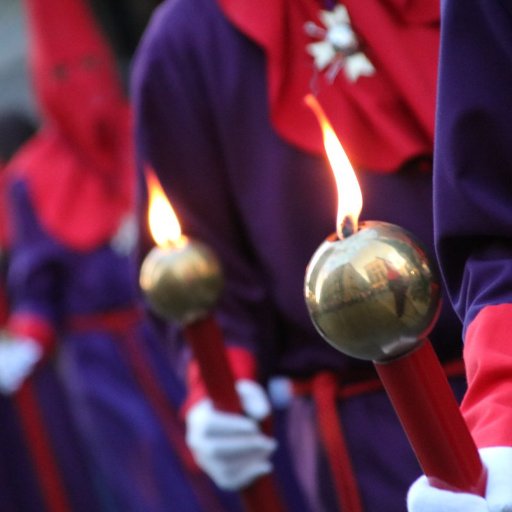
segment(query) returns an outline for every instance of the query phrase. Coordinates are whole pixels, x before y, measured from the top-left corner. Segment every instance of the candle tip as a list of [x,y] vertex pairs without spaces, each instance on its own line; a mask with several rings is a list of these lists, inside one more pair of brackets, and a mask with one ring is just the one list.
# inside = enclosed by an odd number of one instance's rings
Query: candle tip
[[343,218],[343,219],[339,226],[337,232],[339,240],[342,240],[351,236],[357,231],[357,226],[352,216],[348,215]]

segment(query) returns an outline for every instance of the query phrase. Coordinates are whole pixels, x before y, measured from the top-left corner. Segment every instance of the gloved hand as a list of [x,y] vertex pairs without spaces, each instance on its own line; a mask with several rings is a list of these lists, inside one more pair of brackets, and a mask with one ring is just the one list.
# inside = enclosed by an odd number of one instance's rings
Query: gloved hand
[[219,487],[225,490],[238,490],[245,487],[258,477],[272,471],[272,465],[269,458],[277,446],[276,441],[261,432],[258,422],[270,414],[270,404],[262,387],[253,381],[240,379],[236,384],[236,388],[247,416],[221,412],[215,409],[210,399],[206,398],[193,405],[186,416],[186,441],[199,467],[205,471]]
[[43,357],[43,351],[40,344],[29,338],[0,338],[0,393],[5,394],[12,394],[18,390],[26,378],[30,375],[38,361]]
[[512,512],[512,447],[491,447],[479,449],[480,456],[488,471],[486,492],[485,499],[477,496],[465,493],[457,493],[434,488],[429,485],[424,475],[415,481],[409,490],[407,498],[408,512]]

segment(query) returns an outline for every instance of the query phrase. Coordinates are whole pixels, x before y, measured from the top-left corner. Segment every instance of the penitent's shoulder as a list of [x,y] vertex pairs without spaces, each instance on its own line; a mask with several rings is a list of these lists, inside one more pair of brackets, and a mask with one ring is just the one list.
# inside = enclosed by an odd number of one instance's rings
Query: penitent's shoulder
[[166,0],[156,9],[141,42],[141,49],[150,48],[154,50],[159,47],[165,47],[168,51],[174,47],[179,49],[195,47],[204,48],[207,43],[220,32],[230,28],[229,23],[221,11],[216,0]]
[[159,90],[166,84],[180,82],[198,93],[207,94],[207,89],[215,88],[222,89],[222,84],[231,77],[238,76],[249,42],[231,23],[220,9],[217,0],[166,0],[156,10],[148,26],[135,55],[131,75],[131,91],[136,97],[148,84]]

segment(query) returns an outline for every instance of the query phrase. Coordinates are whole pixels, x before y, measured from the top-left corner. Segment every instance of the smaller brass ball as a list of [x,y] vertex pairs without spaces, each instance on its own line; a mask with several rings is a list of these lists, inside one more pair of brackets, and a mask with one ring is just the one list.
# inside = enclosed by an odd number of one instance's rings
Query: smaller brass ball
[[223,287],[223,277],[220,264],[214,253],[204,244],[194,240],[187,239],[183,244],[163,248],[155,247],[148,253],[143,262],[140,271],[140,286],[152,310],[162,318],[185,324],[195,321],[207,315],[216,304]]
[[382,222],[361,223],[356,233],[342,240],[333,235],[318,248],[308,266],[305,279],[305,298],[310,316],[317,330],[326,341],[340,351],[350,356],[365,360],[382,361],[390,360],[412,351],[431,330],[438,316],[440,305],[440,283],[421,244],[407,231],[395,225]]

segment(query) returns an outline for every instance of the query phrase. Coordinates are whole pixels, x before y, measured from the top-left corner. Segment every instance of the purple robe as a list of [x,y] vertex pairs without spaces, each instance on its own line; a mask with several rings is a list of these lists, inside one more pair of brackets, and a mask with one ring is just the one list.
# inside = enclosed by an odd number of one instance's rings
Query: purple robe
[[442,44],[441,48],[434,185],[436,244],[443,275],[453,304],[464,324],[464,358],[467,369],[468,389],[461,408],[478,446],[511,446],[512,409],[510,405],[512,361],[510,342],[512,303],[511,187],[510,182],[512,162],[512,132],[510,128],[512,73],[512,8],[509,2],[480,0],[464,4],[448,0],[443,3]]
[[20,427],[12,401],[4,397],[0,397],[0,408],[2,419],[0,426],[0,478],[1,482],[0,493],[0,509],[9,512],[24,510],[28,512],[44,510],[44,503],[41,495],[37,477],[33,469],[25,441],[21,432]]
[[[39,416],[39,422],[31,424],[31,431],[37,431],[38,443],[45,443],[48,455],[56,471],[61,498],[75,512],[86,512],[91,510],[106,511],[104,497],[105,488],[94,473],[92,464],[78,431],[54,364],[50,363],[36,371],[30,379],[30,387],[37,404],[35,414]],[[31,512],[51,510],[42,479],[42,473],[48,472],[46,468],[42,468],[34,454],[34,447],[27,439],[26,425],[21,416],[20,404],[16,403],[17,398],[1,397],[0,408],[3,424],[0,430],[1,462],[7,473],[7,478],[2,481],[2,488],[11,494],[12,510]]]
[[57,329],[59,374],[82,439],[100,485],[104,486],[108,510],[128,512],[166,512],[170,510],[217,511],[226,510],[223,501],[236,508],[226,496],[220,496],[210,481],[196,470],[187,473],[189,460],[184,454],[183,426],[176,413],[183,397],[182,383],[175,378],[167,361],[166,348],[155,329],[137,314],[139,299],[134,261],[131,253],[118,250],[109,242],[93,251],[79,252],[66,247],[50,237],[36,218],[26,184],[18,179],[11,187],[12,211],[16,231],[9,270],[9,279],[14,313],[34,315],[51,323]]
[[[440,66],[440,85],[435,163],[435,206],[436,242],[442,270],[455,307],[467,327],[483,307],[493,304],[512,303],[512,249],[509,242],[512,200],[510,182],[512,155],[512,132],[510,128],[512,75],[512,14],[508,2],[486,1],[471,1],[471,7],[448,1],[443,4],[443,40]],[[468,37],[456,37],[461,30]],[[470,37],[475,32],[479,37]]]
[[[36,432],[38,444],[44,444],[46,451],[45,460],[38,462],[33,444],[28,440],[27,419],[23,420],[27,405],[20,402],[19,393],[13,396],[0,396],[0,510],[7,512],[39,512],[49,510],[45,485],[54,487],[55,480],[43,482],[42,472],[47,472],[46,466],[48,462],[54,467],[61,498],[75,512],[86,512],[92,510],[104,511],[102,495],[103,487],[93,474],[88,456],[78,434],[75,422],[71,414],[68,401],[58,377],[54,360],[36,370],[29,380],[30,389],[29,394],[36,402],[36,411],[29,411],[31,432]],[[0,279],[1,293],[6,291],[6,279],[8,263],[7,251],[0,256]]]
[[[274,132],[269,116],[264,55],[260,48],[240,33],[226,20],[213,0],[174,0],[165,2],[157,11],[137,53],[132,84],[136,113],[139,160],[154,167],[178,215],[185,234],[207,242],[221,259],[227,282],[217,313],[228,343],[246,348],[257,356],[262,381],[277,374],[297,379],[310,377],[319,371],[331,370],[347,381],[373,375],[372,364],[346,357],[325,343],[314,329],[304,304],[303,287],[305,268],[315,249],[335,228],[336,200],[332,174],[322,156],[307,154],[286,143]],[[338,406],[366,511],[389,512],[405,511],[405,494],[409,485],[421,472],[385,394],[381,391],[345,400]],[[433,251],[431,174],[422,168],[429,165],[430,155],[420,155],[391,176],[363,169],[357,170],[365,201],[362,219],[394,222],[415,233]],[[319,448],[313,401],[309,397],[296,399],[279,417],[287,426],[280,425],[280,440],[294,459],[295,473],[308,472],[299,478],[303,495],[310,505],[296,510],[336,510],[326,464]],[[460,323],[446,303],[431,339],[445,361],[460,354]]]

